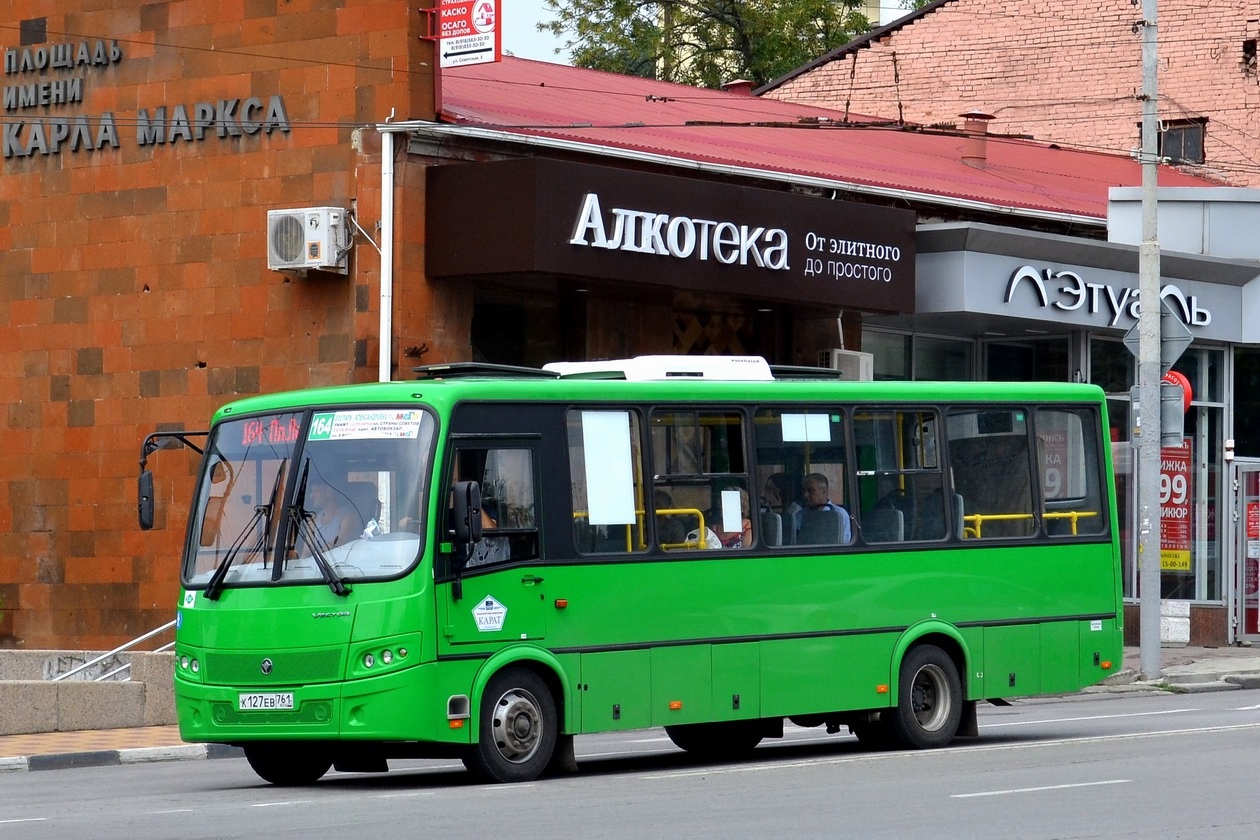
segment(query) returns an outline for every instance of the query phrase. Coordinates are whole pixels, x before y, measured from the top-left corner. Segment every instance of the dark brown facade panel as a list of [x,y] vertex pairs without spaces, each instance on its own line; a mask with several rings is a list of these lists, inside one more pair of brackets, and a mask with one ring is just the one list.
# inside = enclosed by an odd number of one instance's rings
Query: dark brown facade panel
[[427,267],[431,277],[468,277],[535,273],[718,293],[758,299],[897,313],[914,311],[915,216],[910,211],[722,183],[542,159],[434,166],[428,171]]

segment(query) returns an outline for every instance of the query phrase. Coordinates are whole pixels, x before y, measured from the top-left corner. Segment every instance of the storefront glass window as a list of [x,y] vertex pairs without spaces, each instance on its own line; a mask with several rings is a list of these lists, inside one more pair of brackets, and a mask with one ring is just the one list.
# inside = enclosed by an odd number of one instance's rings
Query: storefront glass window
[[1067,338],[1052,338],[1043,340],[1013,341],[994,341],[985,344],[986,377],[987,381],[1071,381],[1069,366],[1070,353]]
[[[1224,569],[1221,530],[1218,526],[1223,497],[1221,448],[1223,432],[1223,351],[1212,349],[1192,349],[1186,351],[1172,368],[1188,376],[1194,390],[1194,401],[1184,420],[1184,445],[1164,448],[1161,453],[1160,505],[1162,525],[1160,539],[1161,570],[1161,597],[1187,600],[1222,601]],[[1131,406],[1129,390],[1134,370],[1132,355],[1121,343],[1094,339],[1091,343],[1091,380],[1107,390],[1121,532],[1125,598],[1137,598],[1139,591],[1136,551],[1137,493],[1136,454],[1131,445]],[[1130,370],[1128,382],[1118,374]]]
[[907,380],[968,381],[974,378],[972,374],[973,345],[972,341],[867,330],[862,335],[862,350],[874,354],[874,379],[879,380]]
[[1089,382],[1101,387],[1108,394],[1127,394],[1136,374],[1135,367],[1136,361],[1127,347],[1119,341],[1110,341],[1091,339],[1090,346]]
[[905,334],[865,331],[862,337],[862,350],[873,354],[874,380],[906,380],[911,378],[910,359],[910,347],[911,337]]
[[913,342],[914,380],[968,381],[972,379],[972,346],[971,342],[929,337],[914,337]]

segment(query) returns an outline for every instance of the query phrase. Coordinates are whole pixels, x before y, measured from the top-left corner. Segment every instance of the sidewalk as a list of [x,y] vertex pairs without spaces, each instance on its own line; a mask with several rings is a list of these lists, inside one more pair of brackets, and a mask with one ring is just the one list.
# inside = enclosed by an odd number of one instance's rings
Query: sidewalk
[[[0,772],[26,771],[241,756],[241,749],[222,745],[186,744],[180,740],[177,725],[139,728],[77,731],[0,736]],[[1140,681],[1140,650],[1126,647],[1122,669],[1103,684],[1084,690],[1089,693],[1120,693],[1146,691],[1200,692],[1260,688],[1260,648],[1186,648],[1162,648],[1160,659],[1162,675],[1158,680]]]
[[167,726],[58,732],[0,736],[0,774],[13,771],[27,771],[168,761],[242,756],[240,749],[222,745],[186,744],[181,740],[177,726]]

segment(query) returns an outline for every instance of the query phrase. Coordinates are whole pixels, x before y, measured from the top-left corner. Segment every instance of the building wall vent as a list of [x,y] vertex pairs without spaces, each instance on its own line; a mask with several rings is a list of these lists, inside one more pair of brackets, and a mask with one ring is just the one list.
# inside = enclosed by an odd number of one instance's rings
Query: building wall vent
[[268,211],[267,241],[269,269],[304,274],[311,269],[347,275],[350,237],[346,210],[336,207],[310,207]]

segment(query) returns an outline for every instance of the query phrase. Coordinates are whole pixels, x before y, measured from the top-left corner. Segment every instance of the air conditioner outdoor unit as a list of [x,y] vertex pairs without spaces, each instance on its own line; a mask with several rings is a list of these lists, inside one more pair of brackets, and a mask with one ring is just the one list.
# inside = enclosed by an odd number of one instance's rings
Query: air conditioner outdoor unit
[[864,352],[841,349],[831,349],[819,351],[819,366],[840,371],[844,380],[851,381],[873,381],[873,354]]
[[269,269],[304,274],[311,269],[347,274],[350,238],[346,211],[338,207],[309,207],[303,208],[268,211],[267,243]]

